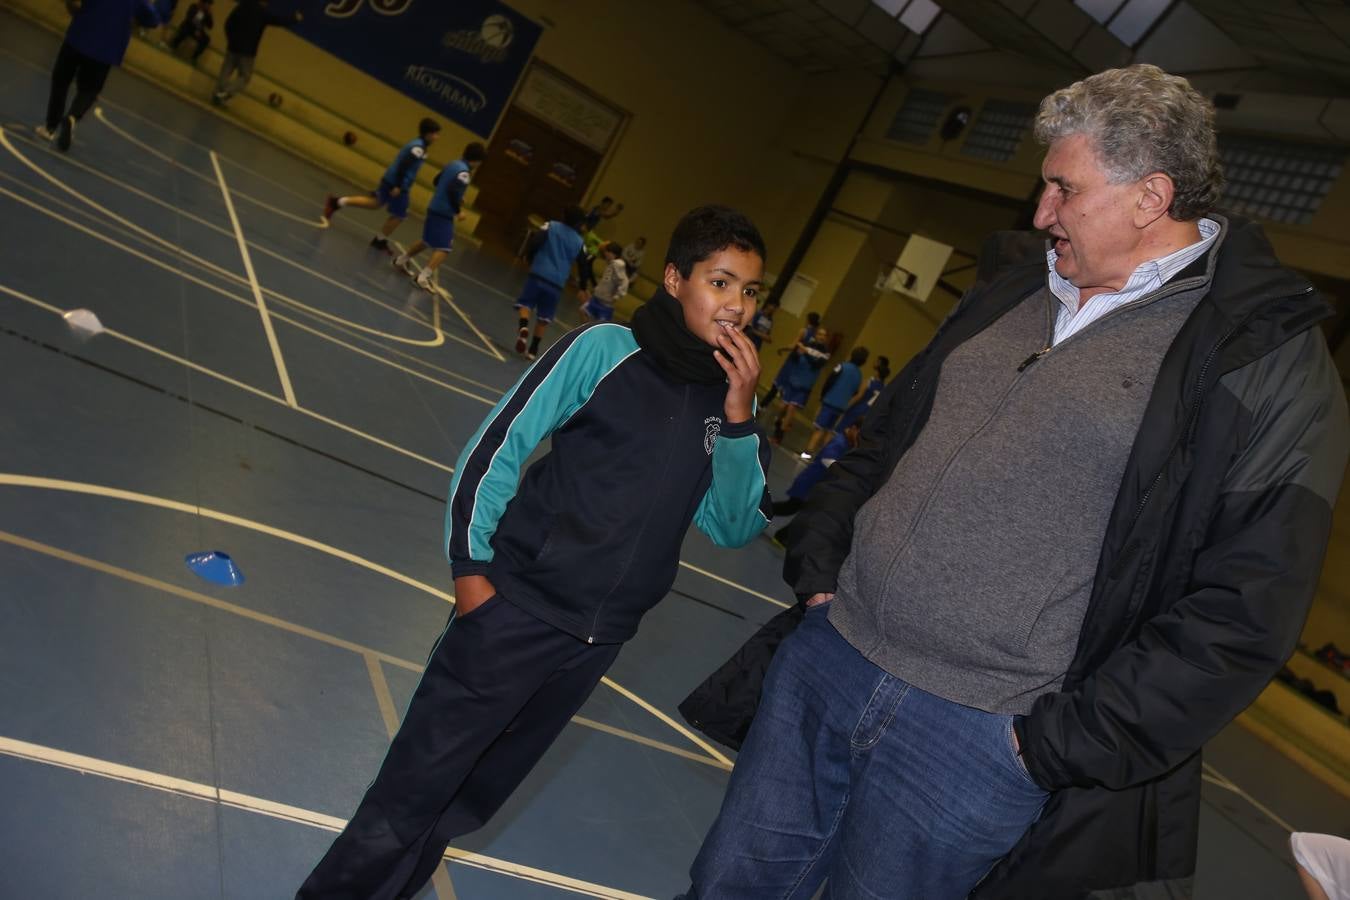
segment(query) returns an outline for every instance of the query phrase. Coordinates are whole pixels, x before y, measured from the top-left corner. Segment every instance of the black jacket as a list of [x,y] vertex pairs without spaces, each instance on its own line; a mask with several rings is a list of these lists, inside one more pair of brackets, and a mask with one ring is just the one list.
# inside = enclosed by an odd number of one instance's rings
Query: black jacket
[[268,12],[257,0],[240,0],[239,5],[230,13],[225,22],[225,29],[228,51],[242,57],[255,57],[265,28],[272,25],[290,25],[297,21],[296,14],[279,15]]
[[[1016,726],[1028,771],[1051,795],[1039,820],[971,895],[978,900],[1078,898],[1095,889],[1188,878],[1195,867],[1200,792],[1200,748],[1254,699],[1293,651],[1311,602],[1330,531],[1332,509],[1350,445],[1343,389],[1317,324],[1331,312],[1305,280],[1279,266],[1259,226],[1229,218],[1217,248],[1175,278],[1208,281],[1208,290],[1166,354],[1115,501],[1076,654],[1060,692],[1044,695]],[[1045,283],[1044,242],[1014,233],[995,237],[982,255],[978,279],[927,346],[886,389],[864,424],[861,446],[836,463],[789,528],[785,577],[800,597],[835,590],[837,572],[850,549],[854,514],[881,486],[928,419],[943,358]]]
[[[623,642],[633,635],[643,614],[665,596],[675,579],[681,543],[692,521],[720,546],[740,547],[758,535],[772,515],[765,477],[771,450],[756,422],[725,423],[726,384],[685,383],[671,376],[638,343],[628,326],[596,322],[574,330],[552,345],[497,405],[459,456],[446,515],[446,549],[456,577],[484,574],[507,599],[562,630],[591,643]],[[551,451],[520,474],[540,440],[551,437]]]

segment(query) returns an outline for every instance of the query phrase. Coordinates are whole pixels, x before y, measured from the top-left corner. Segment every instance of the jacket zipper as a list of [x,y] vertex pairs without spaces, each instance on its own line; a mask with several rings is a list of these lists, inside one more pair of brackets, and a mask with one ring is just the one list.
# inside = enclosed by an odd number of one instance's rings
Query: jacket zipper
[[[650,519],[655,503],[655,496],[643,520],[642,526],[632,540],[630,552],[619,571],[612,587],[601,599],[593,616],[591,628],[586,640],[586,644],[594,644],[599,621],[608,598],[622,581],[631,565],[637,547]],[[689,403],[690,386],[685,384],[680,411],[674,418],[677,427],[682,422]],[[653,483],[660,484],[669,470],[670,462],[677,442],[673,439],[669,442],[668,453],[660,477]]]

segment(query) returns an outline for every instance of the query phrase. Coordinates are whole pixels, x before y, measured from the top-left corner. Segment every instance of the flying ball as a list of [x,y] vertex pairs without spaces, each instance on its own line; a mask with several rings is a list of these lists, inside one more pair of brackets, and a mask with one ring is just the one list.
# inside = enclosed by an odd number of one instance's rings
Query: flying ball
[[282,95],[276,92],[274,92],[269,95],[268,100],[269,105],[275,108],[279,108],[283,104],[283,99]]

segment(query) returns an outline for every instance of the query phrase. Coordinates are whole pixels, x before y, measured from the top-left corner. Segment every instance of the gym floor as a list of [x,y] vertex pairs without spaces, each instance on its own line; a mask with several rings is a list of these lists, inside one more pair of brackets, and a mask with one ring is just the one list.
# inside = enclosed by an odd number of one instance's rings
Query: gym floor
[[[0,622],[0,896],[32,898],[289,898],[372,778],[453,601],[441,540],[444,495],[460,447],[526,364],[512,352],[512,301],[525,272],[463,240],[440,271],[438,295],[422,292],[366,244],[381,214],[343,211],[327,229],[317,216],[324,193],[358,191],[234,125],[228,117],[117,71],[66,156],[35,137],[58,39],[0,11]],[[781,552],[766,539],[731,553],[690,532],[677,584],[555,747],[489,827],[455,842],[425,898],[671,897],[685,886],[687,868],[719,804],[731,759],[684,727],[675,709],[682,696],[791,599],[779,578]],[[1343,801],[1235,725],[1209,747],[1197,896],[1207,899],[1300,897],[1286,845],[1288,830],[1350,831]],[[189,572],[184,557],[203,550],[227,551],[246,577],[239,587],[216,586]],[[781,489],[797,470],[790,452],[775,458],[772,488]],[[81,332],[63,313],[89,309],[103,330]],[[395,236],[410,243],[421,224],[409,221]],[[576,322],[576,302],[569,297],[560,318]]]

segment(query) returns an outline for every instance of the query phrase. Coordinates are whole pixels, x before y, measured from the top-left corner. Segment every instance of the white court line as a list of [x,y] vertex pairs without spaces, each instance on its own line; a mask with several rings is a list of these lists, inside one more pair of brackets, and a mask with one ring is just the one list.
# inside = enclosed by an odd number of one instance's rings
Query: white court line
[[[345,828],[346,820],[299,807],[164,774],[7,737],[0,735],[0,754],[27,761],[189,798],[211,802],[276,819],[336,833]],[[447,848],[444,858],[453,862],[589,896],[617,900],[649,900],[642,896],[553,872],[455,848]]]
[[[191,273],[137,250],[83,224],[46,208],[1,186],[0,196],[5,196],[129,254],[242,305],[253,307],[252,301],[234,294]],[[272,317],[352,352],[369,358],[384,365],[489,406],[494,405],[496,401],[444,382],[379,355],[353,345],[280,313],[273,313]],[[407,355],[353,332],[346,332],[352,337],[365,340],[384,351],[402,356]],[[441,371],[440,367],[425,363],[434,370]],[[0,171],[0,177],[10,177],[5,173]],[[232,275],[238,283],[244,280]],[[304,314],[305,309],[296,309]],[[135,233],[127,233],[133,238]]]
[[[245,285],[246,279],[167,240],[108,209],[72,188],[34,163],[11,144],[4,128],[0,126],[0,142],[12,155],[40,177],[112,220],[117,222],[203,268],[212,271],[233,282]],[[432,329],[434,336],[427,340],[414,339],[369,327],[314,307],[274,290],[265,292],[288,305],[350,328],[393,341],[423,347],[437,347],[444,343],[446,336],[443,332]],[[427,327],[414,318],[387,304],[378,304],[422,327]],[[480,352],[488,353],[473,344],[464,342]]]
[[0,473],[0,485],[83,494],[136,503],[209,519],[244,528],[324,553],[386,577],[453,604],[453,595],[361,556],[300,534],[214,509],[148,494],[88,483],[10,473]]
[[[0,473],[0,485],[56,491],[115,499],[207,518],[261,533],[330,555],[395,580],[453,604],[454,597],[429,585],[352,553],[302,535],[239,516],[154,495],[90,483],[12,473]],[[702,749],[720,763],[730,765],[730,760],[689,729],[635,694],[606,676],[601,681],[642,708]]]
[[282,387],[287,404],[293,408],[297,406],[296,398],[285,363],[250,256],[247,243],[245,239],[231,199],[229,190],[214,151],[211,151],[210,157],[217,176],[226,208],[233,227],[251,290],[254,297]]
[[[210,177],[189,167],[168,155],[134,137],[110,121],[103,113],[101,107],[95,107],[94,114],[104,125],[129,142],[175,167],[199,178],[208,183],[213,182]],[[237,196],[281,216],[318,229],[325,229],[329,227],[328,221],[319,216],[312,219],[307,219],[293,214],[251,196],[241,191],[231,191]],[[215,166],[216,151],[206,148],[213,159],[213,166]]]
[[716,574],[710,571],[680,560],[679,565],[706,577],[783,608],[789,608],[793,605],[781,601]]

